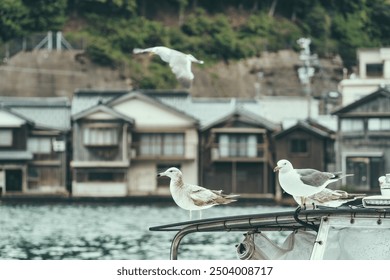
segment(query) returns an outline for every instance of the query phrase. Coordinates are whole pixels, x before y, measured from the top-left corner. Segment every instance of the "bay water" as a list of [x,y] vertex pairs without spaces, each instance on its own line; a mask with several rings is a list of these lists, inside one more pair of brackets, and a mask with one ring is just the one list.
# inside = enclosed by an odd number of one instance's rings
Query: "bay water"
[[[150,227],[188,221],[189,213],[175,205],[152,203],[148,204],[112,203],[74,203],[68,204],[60,203],[56,204],[0,203],[0,259],[41,260],[75,259],[80,260],[144,260],[169,259],[170,248],[171,242],[176,232],[161,232],[149,231]],[[235,245],[243,240],[243,232],[209,232],[190,234],[184,237],[179,248],[179,259],[237,259]],[[230,205],[218,206],[202,211],[202,218],[209,218],[283,211],[292,209],[278,206],[246,205]],[[273,236],[276,240],[284,238],[288,233],[275,232]],[[194,210],[192,219],[197,218],[198,213]]]

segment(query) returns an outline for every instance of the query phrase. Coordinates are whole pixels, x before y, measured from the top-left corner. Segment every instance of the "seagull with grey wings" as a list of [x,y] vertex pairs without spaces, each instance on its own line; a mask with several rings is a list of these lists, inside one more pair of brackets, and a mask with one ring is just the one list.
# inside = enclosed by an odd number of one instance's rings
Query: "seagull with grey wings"
[[179,51],[162,46],[156,46],[158,47],[145,48],[147,49],[133,48],[133,54],[148,53],[159,55],[162,60],[168,63],[176,77],[182,85],[182,86],[186,88],[190,88],[193,80],[194,79],[194,75],[191,70],[191,64],[192,62],[200,64],[203,64],[204,62],[195,58],[192,54],[186,54]]
[[305,208],[307,198],[323,191],[328,185],[341,179],[347,176],[351,176],[354,174],[347,174],[343,175],[342,172],[323,172],[313,169],[294,169],[292,163],[285,159],[277,161],[277,165],[274,169],[274,173],[275,172],[279,171],[279,183],[283,190],[293,196],[299,196],[301,201],[299,204]]
[[[201,210],[205,209],[209,208],[216,205],[227,204],[234,202],[239,195],[232,194],[226,195],[227,194],[222,194],[222,190],[210,190],[200,186],[185,183],[183,180],[183,176],[181,171],[178,168],[172,167],[165,171],[158,174],[157,177],[166,176],[170,178],[170,191],[174,201],[177,205],[183,209],[190,211],[190,221],[192,218],[192,210]],[[201,211],[199,213],[201,219]]]

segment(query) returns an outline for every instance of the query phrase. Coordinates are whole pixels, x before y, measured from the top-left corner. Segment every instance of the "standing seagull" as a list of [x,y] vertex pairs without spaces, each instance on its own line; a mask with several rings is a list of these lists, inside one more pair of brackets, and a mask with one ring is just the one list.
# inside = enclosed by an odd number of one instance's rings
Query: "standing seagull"
[[[182,172],[178,168],[172,167],[163,172],[158,174],[157,177],[166,176],[170,178],[170,191],[172,195],[173,199],[178,206],[186,210],[190,210],[190,221],[192,218],[192,210],[200,210],[209,208],[213,206],[223,204],[227,204],[236,201],[234,198],[238,197],[240,195],[228,195],[222,194],[222,190],[217,191],[208,189],[195,185],[187,184],[183,182]],[[200,213],[200,219],[201,217],[201,211]]]
[[274,168],[274,172],[279,171],[279,182],[284,191],[288,193],[293,196],[301,196],[301,206],[302,204],[305,208],[306,198],[320,192],[326,188],[328,184],[338,181],[346,176],[350,176],[353,174],[342,175],[341,172],[330,173],[332,172],[323,172],[313,169],[294,169],[291,163],[287,159],[282,159],[277,162],[277,166]]
[[148,52],[150,53],[159,55],[162,60],[168,63],[176,77],[183,86],[187,88],[191,88],[190,87],[194,78],[194,76],[191,70],[191,63],[193,62],[203,64],[204,62],[195,58],[192,54],[185,54],[176,50],[161,46],[149,48],[144,49],[134,48],[132,52],[136,54]]

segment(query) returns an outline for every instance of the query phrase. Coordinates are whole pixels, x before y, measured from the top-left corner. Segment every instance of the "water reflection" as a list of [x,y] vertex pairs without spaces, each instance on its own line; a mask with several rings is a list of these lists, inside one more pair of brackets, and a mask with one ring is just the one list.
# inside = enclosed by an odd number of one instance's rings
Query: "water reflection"
[[[188,220],[188,213],[174,206],[166,206],[95,204],[82,204],[14,205],[0,204],[0,259],[124,259],[169,259],[169,251],[174,232],[150,232],[149,227],[159,225],[179,222]],[[226,233],[197,233],[186,236],[181,243],[179,254],[179,259],[237,259],[234,245],[242,240],[242,233]],[[283,210],[279,207],[243,206],[220,206],[203,211],[203,218],[260,213]]]

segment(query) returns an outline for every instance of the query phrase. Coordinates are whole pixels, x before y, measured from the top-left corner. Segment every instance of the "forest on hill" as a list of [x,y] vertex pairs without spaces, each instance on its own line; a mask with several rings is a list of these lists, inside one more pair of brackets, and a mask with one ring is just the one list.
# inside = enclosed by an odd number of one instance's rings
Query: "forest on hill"
[[82,40],[86,43],[86,55],[95,63],[109,67],[127,67],[134,69],[132,78],[137,86],[145,88],[172,88],[176,83],[174,76],[168,71],[160,59],[153,59],[145,64],[145,59],[134,59],[131,53],[134,47],[147,47],[163,45],[193,54],[209,63],[221,61],[230,61],[259,56],[265,51],[271,52],[286,49],[299,50],[296,40],[301,37],[310,37],[312,41],[311,50],[326,59],[340,54],[346,68],[356,64],[356,48],[362,48],[390,46],[390,0],[201,0],[20,0],[0,0],[0,46],[16,38],[50,30],[54,31],[61,30],[70,43]]

